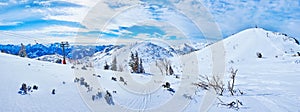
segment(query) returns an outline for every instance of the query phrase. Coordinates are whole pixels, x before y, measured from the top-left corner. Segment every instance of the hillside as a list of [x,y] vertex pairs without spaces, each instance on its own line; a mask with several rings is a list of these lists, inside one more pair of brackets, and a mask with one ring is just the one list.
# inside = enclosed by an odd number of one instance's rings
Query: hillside
[[[80,111],[80,112],[93,111],[187,111],[185,112],[206,111],[218,112],[223,111],[244,111],[248,112],[259,111],[270,112],[279,111],[300,111],[300,92],[298,88],[300,77],[299,73],[300,57],[295,55],[300,49],[299,45],[293,39],[281,34],[272,32],[257,28],[245,30],[216,43],[199,50],[182,55],[176,54],[176,50],[172,50],[168,44],[155,42],[150,42],[138,43],[103,52],[96,53],[91,58],[87,57],[84,58],[85,63],[81,64],[71,64],[65,65],[57,64],[0,53],[0,66],[1,70],[0,77],[0,90],[0,102],[1,106],[0,111],[44,111],[48,112],[57,111]],[[170,61],[176,75],[162,75],[159,69],[154,62],[145,63],[146,74],[132,74],[126,65],[132,51],[139,51],[142,58],[154,61],[160,58],[166,58]],[[192,84],[200,82],[200,76],[207,76],[211,77],[213,75],[219,76],[220,80],[224,82],[225,88],[223,95],[213,95],[208,91]],[[233,97],[227,89],[227,82],[230,78],[230,68],[238,69],[236,77],[235,89],[237,91]],[[109,64],[115,55],[119,64],[124,67],[124,72],[116,72],[109,70],[102,70],[106,60]],[[29,86],[37,85],[39,90],[34,90],[28,94],[20,94],[20,87],[24,82]],[[231,108],[227,105],[221,105],[239,100],[244,105],[239,105],[239,108]],[[52,61],[59,56],[44,56],[46,61]],[[166,84],[168,81],[172,89],[167,89],[162,86]],[[257,58],[257,52],[262,53],[262,58]],[[55,89],[55,94],[51,94],[53,89]],[[111,97],[106,97],[108,91]],[[122,76],[125,81],[120,81]],[[192,45],[182,45],[187,46],[193,47]],[[239,93],[241,90],[243,94]]]

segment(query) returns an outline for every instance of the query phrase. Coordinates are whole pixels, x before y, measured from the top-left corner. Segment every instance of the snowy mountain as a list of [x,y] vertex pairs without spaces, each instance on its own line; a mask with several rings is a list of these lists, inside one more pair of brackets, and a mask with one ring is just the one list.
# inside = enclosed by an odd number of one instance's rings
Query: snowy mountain
[[254,58],[256,58],[255,56],[257,52],[262,53],[263,57],[266,58],[273,58],[280,57],[288,55],[293,55],[298,53],[296,52],[300,52],[300,48],[299,46],[294,39],[287,36],[276,33],[275,33],[258,28],[253,28],[255,29],[248,29],[234,35],[224,40],[224,45],[226,49],[226,53],[228,56],[228,58],[243,60]]
[[135,52],[139,53],[139,55],[143,60],[143,62],[147,63],[152,62],[156,60],[160,60],[161,59],[173,57],[176,52],[168,46],[167,47],[161,46],[158,44],[153,43],[149,42],[145,42],[137,44],[133,46],[132,47],[131,52],[135,53]]
[[[225,82],[225,86],[227,86],[227,81],[231,80],[231,69],[235,69],[238,70],[236,78],[236,91],[242,91],[243,95],[232,96],[225,90],[228,95],[220,96],[214,101],[213,106],[209,111],[222,111],[231,107],[225,105],[238,100],[240,101],[245,105],[240,105],[239,110],[242,111],[300,111],[299,104],[299,90],[295,89],[299,84],[296,80],[300,79],[298,70],[300,57],[296,52],[300,52],[300,47],[293,38],[292,38],[258,28],[254,28],[252,29],[248,29],[231,36],[199,51],[196,51],[197,58],[192,57],[196,55],[187,55],[187,59],[198,59],[198,66],[194,68],[199,70],[199,74],[203,76],[211,76],[217,70],[225,69],[225,73],[223,81]],[[257,52],[262,53],[262,58],[257,58]],[[187,63],[183,63],[183,65],[190,65]],[[200,94],[201,98],[206,96]],[[220,68],[223,64],[224,64],[224,68]],[[192,65],[190,69],[193,70],[193,66]],[[236,109],[229,110],[225,111],[231,111]],[[221,53],[219,52],[224,52],[225,54]],[[221,60],[223,56],[224,60]],[[219,68],[213,68],[218,66]]]
[[[297,56],[297,52],[300,52],[300,48],[295,39],[279,33],[275,33],[258,28],[253,28],[242,31],[223,40],[210,45],[204,43],[199,45],[204,47],[195,47],[197,44],[180,44],[181,52],[186,51],[191,51],[183,55],[178,55],[175,47],[169,45],[156,42],[149,42],[135,43],[118,47],[107,47],[89,57],[90,56],[80,59],[87,61],[84,64],[64,65],[49,63],[11,55],[0,53],[1,83],[0,102],[1,106],[0,111],[152,111],[184,111],[188,112],[203,111],[209,111],[214,112],[227,111],[231,112],[240,111],[252,112],[257,111],[271,112],[278,111],[300,111],[300,92],[298,88],[300,77],[299,72],[300,56]],[[201,77],[216,75],[216,70],[224,70],[224,76],[219,78],[224,84],[224,91],[223,95],[211,95],[213,90],[208,90],[195,86],[194,83],[201,82]],[[145,61],[146,74],[138,74],[130,73],[127,66],[130,55],[130,53],[135,51],[139,52],[139,56]],[[162,75],[158,66],[150,62],[162,58],[167,58],[170,62],[175,72],[176,76],[170,75]],[[116,72],[109,70],[102,70],[106,60],[109,65],[115,56],[117,59],[117,63],[125,70],[122,72]],[[234,90],[236,91],[233,96],[230,94],[227,83],[231,78],[231,68],[238,70],[236,76]],[[20,88],[23,82],[30,86],[37,85],[39,88],[27,94],[19,94]],[[48,61],[53,61],[61,56],[46,55],[38,58]],[[167,81],[170,85],[170,89],[165,88]],[[87,66],[87,62],[95,64],[93,66]],[[262,54],[262,59],[257,56],[258,52]],[[88,53],[89,49],[81,48]],[[233,102],[236,103],[240,102],[242,103],[229,105]],[[51,94],[54,88],[56,94]]]
[[63,56],[57,54],[55,55],[45,55],[34,59],[42,61],[44,61],[48,62],[57,63],[61,64],[62,62]]
[[[70,45],[72,46],[65,48],[66,56],[67,57],[71,59],[79,59],[83,58],[87,56],[91,56],[96,53],[99,52],[108,52],[111,50],[122,47],[122,45],[108,45],[92,46],[74,45]],[[29,58],[36,58],[47,55],[54,55],[58,54],[59,55],[63,55],[61,45],[60,47],[60,43],[46,44],[47,45],[37,43],[33,45],[30,44],[26,45],[25,46],[25,47],[28,59]],[[0,50],[5,53],[16,55],[18,55],[21,48],[21,46],[19,45],[11,45],[13,44],[1,45],[0,43]]]

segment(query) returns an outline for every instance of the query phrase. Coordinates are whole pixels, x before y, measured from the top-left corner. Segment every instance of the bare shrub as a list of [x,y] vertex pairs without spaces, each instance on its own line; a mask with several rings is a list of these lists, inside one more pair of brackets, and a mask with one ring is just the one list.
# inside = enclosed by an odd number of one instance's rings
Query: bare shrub
[[200,87],[206,90],[210,90],[208,89],[213,88],[217,94],[222,96],[225,89],[224,87],[225,85],[221,79],[219,79],[221,78],[217,76],[213,76],[210,80],[208,77],[209,76],[200,76],[200,81],[197,83],[193,83],[193,85],[197,85],[195,86]]
[[207,76],[201,76],[201,74],[199,79],[200,81],[196,83],[191,83],[194,85],[203,89],[208,90],[209,88],[209,83],[208,85],[209,80]]
[[220,98],[216,98],[218,99],[220,103],[219,104],[227,107],[231,109],[234,109],[238,111],[240,108],[240,106],[244,105],[243,104],[240,100],[236,99],[235,101],[232,101],[228,103],[224,103]]
[[231,68],[231,73],[230,71],[231,75],[230,76],[231,80],[229,81],[228,82],[228,89],[230,92],[232,96],[233,96],[235,92],[234,87],[235,83],[235,79],[238,69],[234,70],[236,69]]
[[[164,59],[156,61],[156,65],[160,70],[163,76],[165,74],[168,75],[173,75],[171,74],[170,73],[171,61],[164,58]],[[173,70],[172,71],[173,73]]]
[[221,77],[215,76],[214,75],[212,79],[209,83],[209,86],[213,87],[216,93],[222,96],[225,89],[224,90],[224,86],[225,86],[223,82],[220,78]]

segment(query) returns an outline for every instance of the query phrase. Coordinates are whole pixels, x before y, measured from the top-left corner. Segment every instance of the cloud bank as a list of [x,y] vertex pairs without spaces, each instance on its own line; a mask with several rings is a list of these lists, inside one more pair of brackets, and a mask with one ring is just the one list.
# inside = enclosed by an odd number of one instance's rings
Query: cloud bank
[[[77,36],[99,38],[122,38],[126,39],[131,38],[135,38],[140,39],[141,37],[148,38],[176,39],[187,38],[203,38],[201,31],[189,17],[177,10],[169,7],[175,4],[179,4],[184,8],[189,9],[194,4],[185,5],[181,5],[184,0],[162,0],[160,1],[150,0],[76,0],[2,0],[0,3],[0,31],[6,33],[0,33],[1,36],[11,36],[8,32],[18,33],[21,35],[31,37],[41,37],[48,38],[52,37],[67,38]],[[282,0],[277,1],[269,0],[253,0],[249,1],[241,0],[194,0],[190,3],[200,3],[211,12],[213,19],[219,26],[224,38],[230,35],[245,29],[257,26],[276,32],[283,32],[300,40],[300,29],[298,28],[300,24],[300,1]],[[95,12],[91,11],[95,6],[99,6]],[[131,7],[134,3],[139,5]],[[113,15],[112,12],[119,12]],[[196,14],[201,12],[194,11]]]

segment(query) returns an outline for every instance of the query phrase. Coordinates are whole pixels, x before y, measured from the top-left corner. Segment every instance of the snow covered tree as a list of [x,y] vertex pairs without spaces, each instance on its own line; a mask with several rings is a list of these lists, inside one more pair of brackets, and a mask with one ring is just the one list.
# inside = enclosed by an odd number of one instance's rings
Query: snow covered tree
[[131,67],[133,73],[145,73],[142,63],[142,59],[140,57],[139,59],[138,52],[135,53],[135,56],[131,51],[131,58],[129,62],[129,66]]
[[117,71],[117,61],[115,56],[112,62],[111,69],[111,70],[116,71]]
[[141,58],[139,58],[139,55],[137,51],[136,50],[135,55],[131,52],[131,57],[129,61],[129,66],[131,67],[132,73],[145,73],[144,66],[143,68],[143,63]]
[[136,72],[135,67],[135,57],[133,53],[131,51],[131,59],[129,61],[129,65],[131,68],[133,73],[134,72],[135,73]]
[[145,71],[142,64],[142,59],[140,59],[140,61],[138,69],[138,73],[145,73]]
[[134,68],[133,66],[134,73],[138,73],[139,72],[138,68],[139,70],[139,59],[137,51],[136,51],[134,59]]

